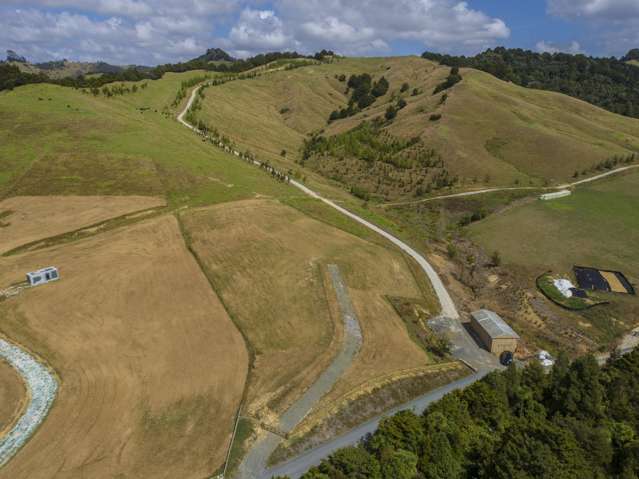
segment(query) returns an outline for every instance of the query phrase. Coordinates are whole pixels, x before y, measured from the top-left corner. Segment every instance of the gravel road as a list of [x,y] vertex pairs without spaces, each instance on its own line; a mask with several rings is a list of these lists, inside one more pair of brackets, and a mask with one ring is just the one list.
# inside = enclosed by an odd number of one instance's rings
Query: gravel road
[[[327,199],[295,180],[291,180],[290,184],[310,196],[323,202],[348,217],[381,235],[414,259],[429,279],[438,298],[441,308],[441,314],[433,324],[441,334],[445,334],[451,341],[454,356],[464,361],[474,369],[476,373],[431,392],[403,405],[398,406],[385,414],[376,417],[347,433],[301,455],[285,464],[270,470],[265,470],[267,458],[275,449],[282,438],[267,431],[249,452],[239,468],[237,477],[244,479],[266,479],[278,474],[285,474],[295,478],[335,450],[345,446],[355,444],[365,435],[374,431],[380,421],[385,415],[409,408],[419,413],[425,409],[428,405],[454,390],[465,387],[480,379],[487,373],[500,367],[496,358],[480,348],[474,341],[459,321],[460,317],[456,307],[445,286],[437,273],[421,254],[399,239],[381,228]],[[193,102],[198,89],[194,89],[184,111],[179,115],[178,120],[192,130],[198,132],[196,128],[186,122],[183,118]],[[284,424],[291,424],[293,417],[286,419],[287,412],[281,417]],[[310,406],[303,397],[304,408]]]
[[29,396],[29,403],[23,414],[12,429],[0,439],[0,467],[9,461],[27,441],[44,420],[57,394],[58,384],[56,379],[45,366],[41,364],[27,352],[19,347],[0,338],[0,356],[15,368],[26,384]]
[[[341,349],[329,366],[302,396],[281,416],[277,429],[285,433],[291,432],[310,411],[315,404],[328,392],[351,364],[359,351],[362,341],[362,335],[359,323],[345,284],[343,280],[337,265],[327,265],[337,298],[344,325],[345,334]],[[234,477],[241,479],[257,479],[262,478],[266,467],[268,459],[275,450],[283,438],[265,430],[264,435],[259,438],[247,454],[240,465]]]

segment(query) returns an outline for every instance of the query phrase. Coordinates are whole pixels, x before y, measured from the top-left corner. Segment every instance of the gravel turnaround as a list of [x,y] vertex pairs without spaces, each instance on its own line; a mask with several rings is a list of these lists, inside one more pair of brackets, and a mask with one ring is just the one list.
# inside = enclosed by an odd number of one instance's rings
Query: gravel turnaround
[[49,370],[28,353],[19,347],[0,338],[0,356],[15,368],[24,381],[29,391],[30,401],[25,411],[15,425],[4,437],[0,438],[0,467],[7,463],[27,441],[47,416],[49,410],[55,399],[59,387],[56,379]]

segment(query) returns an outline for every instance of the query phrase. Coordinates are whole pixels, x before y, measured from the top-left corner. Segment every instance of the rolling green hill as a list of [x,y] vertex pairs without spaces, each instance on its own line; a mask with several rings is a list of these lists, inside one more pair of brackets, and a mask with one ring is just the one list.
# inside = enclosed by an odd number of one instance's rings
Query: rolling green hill
[[191,132],[177,124],[172,116],[161,114],[164,107],[171,106],[182,81],[201,76],[203,72],[194,71],[181,74],[167,74],[159,81],[146,81],[149,86],[136,92],[109,98],[101,94],[97,96],[70,88],[47,84],[29,85],[0,93],[0,157],[4,158],[0,174],[0,196],[64,194],[149,194],[166,196],[172,204],[201,204],[252,197],[256,194],[280,195],[286,188],[251,166],[194,139]]
[[[231,83],[208,89],[200,117],[221,132],[265,159],[292,167],[302,159],[304,142],[312,132],[327,137],[343,134],[359,126],[362,122],[384,117],[386,110],[401,98],[407,103],[392,122],[383,122],[381,132],[400,141],[418,137],[420,149],[432,150],[450,176],[458,178],[457,189],[470,189],[484,186],[541,185],[562,183],[615,155],[629,155],[639,150],[639,120],[623,117],[561,94],[519,87],[477,70],[462,69],[462,81],[445,92],[433,96],[432,91],[449,74],[449,69],[415,57],[397,58],[342,59],[333,63],[279,72],[248,83]],[[420,165],[398,167],[391,162],[366,161],[361,158],[333,152],[307,161],[306,166],[346,185],[367,190],[374,196],[387,200],[414,197],[420,187],[419,179],[425,175],[436,176],[441,170],[425,173]],[[371,105],[355,115],[327,124],[331,111],[347,106],[349,95],[345,81],[340,81],[339,76],[368,73],[376,80],[383,76],[390,81],[390,90]],[[408,84],[408,90],[399,91],[404,83]],[[422,182],[421,192],[428,186]]]

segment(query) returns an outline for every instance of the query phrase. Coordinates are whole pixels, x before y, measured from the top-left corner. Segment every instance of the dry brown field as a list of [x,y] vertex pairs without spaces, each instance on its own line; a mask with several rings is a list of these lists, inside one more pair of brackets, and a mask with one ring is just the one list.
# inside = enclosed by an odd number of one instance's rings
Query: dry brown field
[[165,205],[165,199],[157,197],[137,196],[17,196],[0,201],[0,254],[22,245],[75,230],[113,218],[146,209]]
[[0,478],[17,479],[100,477],[125,478],[199,478],[211,476],[223,463],[245,382],[248,360],[243,340],[186,247],[174,216],[162,216],[75,242],[0,259],[0,285],[20,280],[24,272],[46,264],[60,267],[61,281],[23,291],[19,296],[0,302],[0,331],[45,359],[56,370],[61,382],[59,394],[46,420],[24,448],[0,471]]
[[183,215],[184,225],[193,247],[220,296],[247,339],[255,355],[254,365],[250,378],[245,412],[266,421],[280,413],[314,381],[334,354],[342,320],[335,304],[334,293],[324,275],[329,262],[339,265],[361,324],[364,340],[362,348],[354,363],[329,396],[336,398],[364,381],[396,371],[426,364],[430,359],[410,338],[403,323],[386,299],[385,295],[420,297],[420,291],[403,257],[397,252],[371,243],[304,215],[292,208],[271,200],[249,200],[189,211]]
[[0,360],[0,435],[9,430],[19,416],[23,409],[27,398],[27,392],[24,383],[14,368],[7,362]]

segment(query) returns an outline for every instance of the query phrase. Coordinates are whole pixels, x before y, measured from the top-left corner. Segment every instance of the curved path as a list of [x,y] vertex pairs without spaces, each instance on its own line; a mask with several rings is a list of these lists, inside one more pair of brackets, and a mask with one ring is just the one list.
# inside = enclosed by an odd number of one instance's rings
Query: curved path
[[[432,284],[441,306],[441,315],[454,319],[458,319],[459,315],[454,303],[439,276],[433,268],[422,255],[401,240],[370,222],[329,200],[295,180],[290,180],[290,184],[294,186],[310,196],[321,201],[345,215],[379,234],[390,241],[415,260],[426,274]],[[188,123],[184,118],[191,107],[201,86],[197,86],[193,91],[183,111],[178,115],[177,120],[186,127],[198,133],[203,134],[196,127]],[[254,161],[255,165],[260,165],[260,162]]]
[[427,198],[417,200],[402,202],[386,203],[379,206],[386,207],[403,206],[423,203],[443,199],[471,196],[495,192],[508,191],[543,190],[558,190],[571,188],[583,184],[588,183],[631,169],[639,167],[639,165],[632,165],[619,168],[571,183],[567,183],[562,185],[549,187],[498,187],[464,192]]
[[[346,434],[304,453],[283,465],[271,470],[265,470],[261,451],[255,454],[250,451],[246,458],[260,457],[259,461],[250,460],[250,464],[245,461],[239,472],[241,479],[265,479],[277,474],[286,474],[293,478],[298,477],[309,468],[319,463],[322,458],[339,448],[357,443],[365,435],[375,430],[379,422],[385,415],[409,408],[421,412],[430,404],[449,392],[465,387],[480,379],[489,372],[500,367],[493,356],[478,347],[460,323],[457,309],[439,275],[421,254],[398,238],[370,222],[329,200],[297,181],[291,179],[290,184],[312,197],[321,201],[327,205],[384,237],[414,259],[429,278],[441,306],[441,316],[436,318],[442,334],[447,335],[452,344],[453,355],[469,364],[477,373],[424,395],[408,403],[398,406],[385,414],[377,416]],[[201,86],[194,89],[185,108],[177,118],[180,123],[199,134],[204,134],[184,120]],[[266,441],[280,441],[279,436]],[[255,165],[261,165],[259,161],[254,161]]]
[[[357,317],[338,267],[334,265],[327,265],[336,295],[343,320],[345,333],[341,349],[329,366],[302,396],[279,419],[277,429],[284,434],[290,433],[303,419],[323,396],[330,391],[333,386],[351,364],[360,349],[362,340],[362,334]],[[260,479],[266,472],[268,459],[284,438],[268,431],[264,431],[264,435],[256,441],[239,466],[236,477],[243,479]]]
[[58,386],[56,378],[51,374],[49,370],[28,353],[19,347],[0,338],[0,356],[15,368],[26,384],[30,400],[28,405],[23,414],[11,430],[0,439],[0,467],[7,463],[27,441],[47,416],[48,412],[56,397]]

